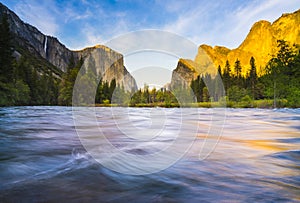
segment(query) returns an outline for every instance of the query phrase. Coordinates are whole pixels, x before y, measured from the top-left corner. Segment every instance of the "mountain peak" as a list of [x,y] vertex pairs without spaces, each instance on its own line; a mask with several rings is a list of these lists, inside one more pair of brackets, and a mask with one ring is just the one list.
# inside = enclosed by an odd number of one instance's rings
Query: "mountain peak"
[[[240,46],[235,49],[231,50],[225,47],[218,46],[212,47],[208,45],[204,44],[199,47],[199,49],[203,49],[209,55],[211,59],[214,63],[217,68],[219,64],[223,69],[227,59],[232,66],[237,59],[241,60],[242,70],[243,74],[246,74],[250,67],[249,62],[252,55],[255,59],[258,70],[258,74],[263,74],[265,65],[272,57],[277,51],[277,40],[283,39],[287,41],[291,44],[300,44],[300,9],[292,13],[284,14],[279,18],[272,23],[265,20],[261,20],[253,24],[247,36]],[[199,63],[197,60],[198,56],[194,60]]]
[[282,16],[272,23],[265,20],[261,20],[253,24],[247,36],[240,46],[234,49],[218,46],[213,47],[206,44],[199,45],[198,53],[194,61],[184,59],[180,59],[178,63],[177,68],[173,71],[171,84],[175,84],[179,82],[182,77],[186,82],[190,82],[196,76],[203,73],[203,67],[206,72],[213,73],[213,69],[216,70],[219,65],[224,69],[227,59],[232,67],[237,59],[240,61],[242,68],[242,74],[246,75],[250,69],[250,58],[254,56],[258,75],[264,74],[265,67],[268,62],[276,53],[278,49],[277,46],[277,40],[283,39],[292,44],[300,44],[300,9],[290,14],[283,14]]
[[103,45],[97,45],[80,50],[74,51],[69,49],[64,45],[55,37],[45,35],[33,26],[24,22],[12,11],[4,5],[0,3],[0,18],[7,14],[8,22],[10,26],[10,30],[14,38],[14,48],[19,54],[30,58],[34,57],[41,61],[48,62],[46,63],[52,66],[50,67],[60,74],[67,71],[71,58],[76,62],[80,60],[80,58],[85,59],[89,57],[89,61],[84,64],[94,69],[98,76],[101,76],[103,80],[109,82],[115,79],[118,85],[123,85],[128,90],[136,89],[136,83],[134,79],[126,69],[123,63],[123,55]]
[[300,14],[300,9],[296,10],[295,12],[291,13],[283,13],[280,18],[279,18],[273,22],[273,24],[276,23],[276,22],[286,18],[293,18],[297,16],[298,16],[298,19]]

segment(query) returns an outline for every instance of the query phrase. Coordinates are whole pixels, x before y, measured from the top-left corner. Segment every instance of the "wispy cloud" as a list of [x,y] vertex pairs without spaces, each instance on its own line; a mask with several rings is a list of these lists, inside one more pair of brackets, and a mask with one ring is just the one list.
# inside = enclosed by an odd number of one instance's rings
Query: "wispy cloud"
[[69,47],[75,49],[82,48],[96,44],[103,43],[112,38],[130,31],[134,31],[144,29],[161,29],[178,34],[191,40],[197,44],[222,45],[232,48],[237,47],[243,40],[253,24],[257,21],[262,19],[272,21],[279,17],[283,13],[294,11],[299,8],[300,0],[292,0],[288,1],[278,0],[247,0],[243,1],[235,0],[213,0],[209,1],[203,0],[197,0],[181,1],[173,0],[165,1],[161,0],[145,1],[117,1],[75,0],[46,1],[26,0],[16,1],[2,0],[13,7],[13,10],[25,21],[35,26],[46,34],[56,36]]
[[99,34],[97,28],[94,27],[88,24],[85,24],[82,28],[82,35],[83,35],[85,39],[80,46],[81,47],[75,47],[75,49],[80,49],[80,48],[93,46],[102,42],[103,42],[103,36]]
[[[129,32],[128,24],[126,20],[122,19],[120,19],[108,24],[97,24],[85,23],[85,24],[81,26],[81,30],[80,31],[82,36],[85,40],[81,41],[81,43],[75,47],[74,46],[71,48],[76,49],[80,49],[84,47],[88,47],[93,46],[97,44],[103,44],[115,37],[125,33]],[[102,31],[107,30],[106,33]]]
[[68,23],[70,21],[82,20],[90,18],[94,15],[93,14],[88,8],[84,13],[79,13],[75,10],[71,8],[66,8],[64,12],[65,18],[65,23]]
[[[204,43],[212,46],[219,45],[234,48],[240,45],[255,22],[259,20],[267,20],[272,22],[284,13],[290,13],[300,8],[300,0],[290,0],[286,1],[280,0],[210,0],[180,0],[153,0],[147,1],[129,0],[125,1],[71,0],[46,0],[42,1],[32,0],[0,0],[18,14],[22,20],[35,26],[45,34],[55,36],[69,48],[78,50],[88,46],[93,46],[97,44],[106,44],[125,55],[125,66],[134,73],[142,67],[155,66],[172,70],[176,66],[178,57],[193,58],[197,52],[197,46]],[[160,32],[154,36],[138,35],[132,35],[128,38],[123,34],[143,29],[162,30],[177,34],[193,42],[191,52],[187,51],[177,38],[170,40],[170,34],[166,40]],[[143,49],[166,50],[165,52],[157,52],[145,56],[144,52],[140,55],[134,51]],[[145,78],[149,79],[149,73],[145,72]],[[178,53],[174,48],[179,47]],[[109,41],[112,39],[119,39],[116,41]],[[171,53],[172,57],[165,57]]]
[[[241,43],[248,33],[252,25],[256,22],[260,20],[267,20],[272,22],[281,16],[282,13],[287,13],[292,12],[299,8],[300,0],[287,1],[275,0],[268,0],[262,1],[256,0],[249,2],[246,7],[241,7],[229,14],[228,14],[225,25],[229,28],[226,32],[226,36],[228,36],[224,38],[222,37],[219,39],[225,42],[232,47],[236,47]],[[230,26],[230,21],[231,23],[232,26]],[[230,38],[231,42],[228,40]]]
[[57,33],[59,28],[59,24],[57,21],[56,17],[57,11],[55,6],[52,1],[44,1],[40,2],[36,1],[21,1],[16,4],[14,9],[21,18],[23,20],[35,26],[45,34],[55,36]]
[[[177,33],[187,37],[198,44],[206,43],[212,45],[222,45],[234,48],[238,46],[243,40],[253,24],[257,21],[264,19],[272,22],[285,12],[292,12],[299,8],[300,0],[287,1],[277,0],[267,0],[263,1],[259,0],[251,1],[243,1],[243,3],[236,3],[238,1],[230,0],[228,1],[213,1],[207,2],[201,1],[189,8],[185,5],[181,5],[181,9],[178,8],[178,4],[175,4],[174,9],[178,14],[176,19],[167,23],[163,28],[163,29]],[[172,11],[171,5],[166,5],[166,9]]]

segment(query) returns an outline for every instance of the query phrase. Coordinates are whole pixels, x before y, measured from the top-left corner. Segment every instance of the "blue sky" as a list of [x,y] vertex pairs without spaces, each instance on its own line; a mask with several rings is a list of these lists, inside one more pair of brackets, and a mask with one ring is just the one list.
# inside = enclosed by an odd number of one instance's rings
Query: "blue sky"
[[198,45],[203,43],[211,45],[222,45],[231,48],[237,47],[245,37],[254,22],[262,19],[272,21],[280,17],[282,13],[292,12],[300,8],[300,0],[224,0],[187,0],[151,0],[147,1],[129,0],[125,1],[119,0],[112,1],[98,0],[1,0],[0,1],[18,14],[22,20],[35,26],[45,34],[55,36],[64,44],[71,49],[81,49],[87,46],[92,46],[96,44],[102,44],[114,37],[129,32],[144,29],[156,29],[163,30],[175,33],[187,38]]

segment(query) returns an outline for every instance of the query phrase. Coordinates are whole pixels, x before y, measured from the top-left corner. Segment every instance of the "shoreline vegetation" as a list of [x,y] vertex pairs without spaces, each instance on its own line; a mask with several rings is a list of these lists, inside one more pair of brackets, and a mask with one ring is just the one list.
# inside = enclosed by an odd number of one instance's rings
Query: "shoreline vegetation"
[[[196,107],[205,108],[218,107],[241,108],[300,108],[300,47],[293,45],[291,48],[285,40],[278,40],[278,54],[272,58],[265,68],[265,75],[257,76],[255,60],[252,56],[250,62],[251,68],[244,76],[241,72],[241,66],[238,58],[232,68],[228,61],[223,69],[219,65],[217,77],[209,74],[199,75],[188,84],[180,81],[169,88],[152,89],[146,84],[138,90],[129,92],[125,91],[123,86],[118,85],[114,79],[110,83],[101,81],[97,88],[95,101],[96,105],[91,102],[87,103],[83,96],[77,95],[78,100],[76,101],[79,106],[87,104],[92,104],[88,106],[104,107],[111,106],[148,107],[163,107],[167,108],[186,107]],[[85,75],[91,75],[86,81],[82,80],[84,85],[91,81],[96,81],[95,76],[87,71],[81,78],[86,79]],[[72,100],[68,99],[65,104],[70,105]],[[86,94],[88,87],[82,95]],[[72,89],[72,85],[71,87],[66,89]]]
[[[157,108],[155,107],[164,108],[252,108],[271,109],[275,109],[274,104],[274,100],[269,100],[265,99],[265,100],[243,101],[239,102],[229,101],[225,103],[226,102],[208,102],[188,103],[184,104],[174,103],[166,103],[162,102],[150,103],[141,103],[132,105],[120,104],[109,104],[111,103],[102,104],[96,103],[95,105],[91,105],[91,106],[100,107],[123,107],[144,108]],[[281,99],[276,101],[276,108],[300,108],[298,107],[289,107],[288,105],[288,101],[285,99]]]
[[[262,75],[257,75],[256,68],[255,58],[251,57],[250,62],[250,68],[246,73],[242,73],[242,68],[241,63],[238,58],[233,65],[227,61],[224,67],[218,66],[218,75],[216,76],[205,73],[193,78],[190,84],[175,81],[175,83],[170,88],[150,89],[145,83],[145,86],[136,91],[127,91],[114,79],[111,81],[102,81],[102,78],[95,71],[89,70],[81,69],[84,60],[82,57],[78,62],[71,57],[65,73],[57,73],[55,67],[48,67],[46,62],[42,63],[28,52],[21,52],[24,53],[19,59],[13,56],[14,50],[21,48],[13,42],[15,37],[10,31],[9,24],[5,15],[0,22],[0,106],[33,106],[48,105],[72,106],[72,99],[74,95],[77,98],[75,103],[79,106],[118,106],[141,107],[164,107],[168,108],[185,107],[207,107],[258,108],[300,108],[300,45],[290,43],[284,40],[277,40],[278,52],[267,64]],[[72,93],[80,90],[74,90],[74,84],[78,79],[84,86],[84,92],[75,95]]]

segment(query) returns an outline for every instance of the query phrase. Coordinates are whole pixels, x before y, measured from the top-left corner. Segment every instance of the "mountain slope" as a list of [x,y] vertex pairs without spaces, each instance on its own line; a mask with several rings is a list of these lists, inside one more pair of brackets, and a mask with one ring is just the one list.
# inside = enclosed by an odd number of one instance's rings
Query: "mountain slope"
[[[204,44],[199,46],[198,53],[192,64],[190,60],[184,59],[180,59],[173,75],[178,75],[184,78],[187,82],[191,81],[194,76],[208,72],[209,73],[214,73],[219,65],[223,69],[227,60],[229,61],[232,71],[236,59],[240,60],[242,68],[242,74],[246,75],[250,69],[250,59],[253,55],[255,59],[258,75],[263,75],[265,67],[268,62],[278,51],[277,44],[277,40],[286,40],[291,45],[296,44],[300,45],[300,9],[291,14],[284,14],[278,19],[272,23],[263,20],[255,23],[252,27],[248,35],[239,47],[235,49],[229,49],[225,47],[217,46],[213,47]],[[178,82],[178,76],[173,78],[172,79],[171,84]],[[203,51],[207,56],[209,57],[203,57]],[[185,67],[183,67],[183,64],[190,64]],[[203,73],[203,67],[207,70]],[[195,73],[190,74],[191,71]]]
[[86,48],[78,51],[73,51],[67,48],[66,46],[59,42],[57,38],[45,35],[34,27],[24,22],[12,11],[2,4],[0,2],[0,19],[4,14],[7,16],[11,31],[14,37],[14,45],[16,54],[24,56],[27,58],[34,58],[35,63],[33,65],[37,67],[42,65],[44,69],[49,70],[49,69],[59,77],[60,77],[62,73],[67,71],[67,68],[71,58],[75,59],[75,64],[81,58],[86,58],[91,54],[100,61],[94,65],[97,70],[98,76],[105,76],[103,79],[109,82],[115,78],[117,83],[121,85],[127,85],[129,89],[135,89],[137,88],[135,80],[125,68],[123,62],[123,56],[120,55],[121,61],[112,66],[106,67],[107,68],[106,72],[100,72],[105,70],[100,66],[111,64],[110,62],[116,58],[109,58],[120,54],[104,46],[98,46]]
[[[249,62],[252,56],[255,58],[258,71],[260,75],[264,73],[264,69],[267,63],[276,53],[278,49],[277,46],[277,40],[286,40],[291,45],[296,44],[300,44],[300,10],[297,10],[296,12],[288,14],[284,14],[278,19],[272,23],[263,20],[255,23],[252,27],[249,33],[245,39],[239,47],[231,50],[226,48],[215,47],[213,48],[209,46],[205,45],[201,45],[200,48],[204,49],[213,61],[216,67],[219,65],[224,68],[227,59],[232,67],[238,58],[241,62],[242,68],[242,73],[246,74],[250,67]],[[199,62],[196,57],[196,62]]]

